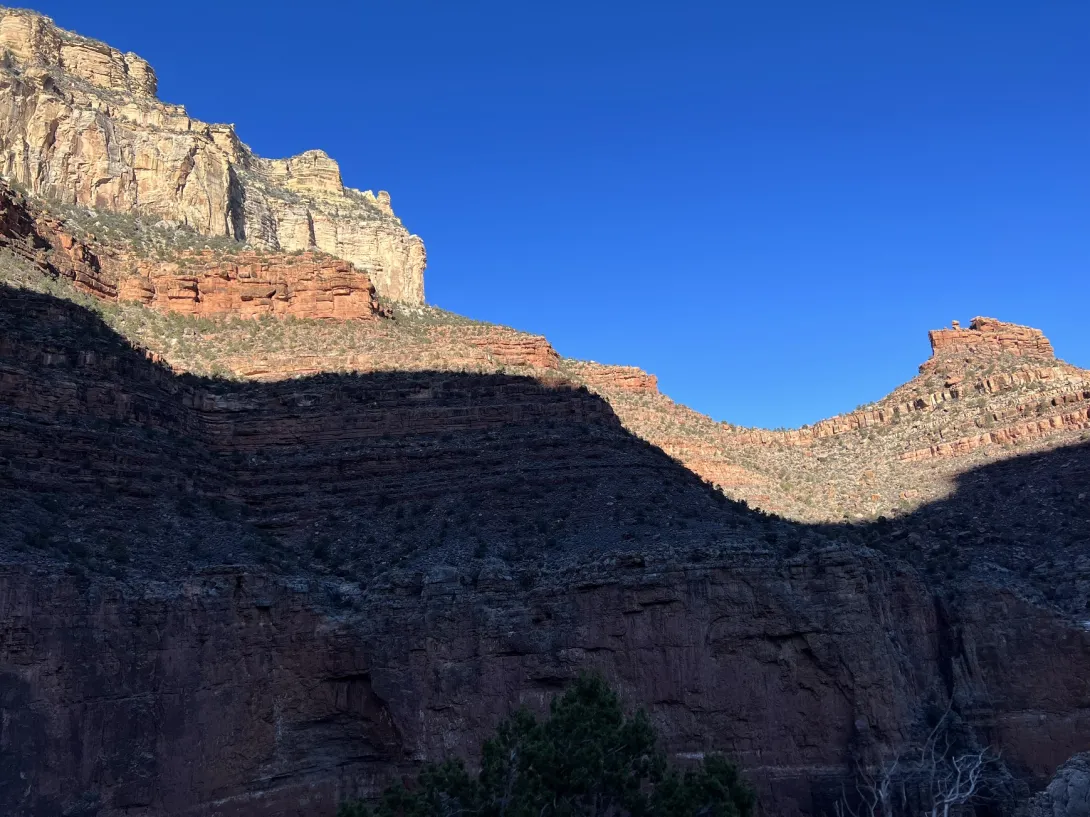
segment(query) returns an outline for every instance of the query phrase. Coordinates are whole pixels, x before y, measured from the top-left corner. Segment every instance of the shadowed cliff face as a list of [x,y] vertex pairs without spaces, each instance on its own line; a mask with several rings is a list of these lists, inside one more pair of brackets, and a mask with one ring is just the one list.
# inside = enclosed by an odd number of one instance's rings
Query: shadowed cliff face
[[617,684],[628,702],[646,705],[673,753],[725,750],[738,758],[757,782],[768,814],[819,814],[856,759],[880,758],[914,737],[926,702],[952,696],[960,714],[1000,747],[1013,772],[1040,781],[1073,752],[1090,748],[1090,638],[1078,605],[1086,574],[1085,445],[989,466],[963,476],[954,495],[897,520],[857,526],[807,526],[768,517],[726,500],[657,449],[626,433],[604,401],[561,380],[425,372],[319,376],[265,385],[179,376],[152,362],[81,306],[7,287],[0,292],[0,701],[3,711],[0,811],[6,814],[322,815],[347,793],[371,791],[428,758],[471,753],[500,717],[520,702],[539,707],[581,669],[598,668]]
[[[748,524],[746,514],[656,449],[624,432],[605,401],[562,379],[543,382],[523,377],[430,372],[325,375],[266,384],[179,377],[144,358],[91,313],[70,303],[24,291],[2,289],[3,355],[8,367],[0,392],[11,418],[4,433],[12,454],[3,471],[7,502],[22,501],[31,509],[44,494],[64,493],[58,513],[73,515],[44,523],[32,510],[7,517],[13,538],[74,543],[92,524],[138,514],[143,528],[166,532],[180,515],[198,553],[215,547],[216,559],[267,554],[272,563],[284,558],[280,545],[287,544],[299,567],[317,561],[354,577],[425,558],[601,551],[638,538],[657,541],[667,535],[698,546],[714,541],[719,529]],[[185,558],[173,545],[148,551],[131,531],[118,530],[119,545],[131,550],[130,563],[158,570],[162,561]]]

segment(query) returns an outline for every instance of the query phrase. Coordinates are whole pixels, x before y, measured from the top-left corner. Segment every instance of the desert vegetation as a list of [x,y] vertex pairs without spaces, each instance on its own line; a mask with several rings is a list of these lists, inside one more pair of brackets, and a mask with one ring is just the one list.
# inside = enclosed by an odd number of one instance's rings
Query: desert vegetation
[[338,817],[604,817],[751,817],[756,797],[732,762],[713,753],[685,770],[668,761],[655,731],[643,710],[627,716],[616,693],[599,676],[583,675],[564,694],[553,699],[548,715],[542,719],[522,708],[499,724],[494,736],[482,745],[478,771],[470,771],[459,759],[425,766],[414,785],[392,787],[373,806],[359,800],[342,803]]

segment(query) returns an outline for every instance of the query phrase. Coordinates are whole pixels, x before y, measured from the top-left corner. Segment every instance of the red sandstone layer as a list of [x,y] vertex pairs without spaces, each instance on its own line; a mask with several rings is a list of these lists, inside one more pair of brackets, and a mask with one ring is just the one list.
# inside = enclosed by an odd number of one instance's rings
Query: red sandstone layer
[[370,278],[347,262],[310,252],[294,256],[247,252],[225,258],[209,251],[201,253],[181,256],[178,261],[157,263],[145,260],[135,262],[135,274],[121,275],[118,296],[122,300],[137,301],[158,309],[205,317],[232,315],[246,318],[268,315],[304,318],[371,319],[379,312]]
[[304,318],[371,319],[383,313],[375,297],[375,290],[368,275],[342,260],[312,252],[293,255],[247,251],[234,254],[221,254],[209,251],[181,253],[174,261],[159,261],[78,238],[59,219],[38,211],[17,193],[0,184],[0,246],[6,246],[39,266],[44,271],[70,279],[80,290],[104,300],[136,301],[163,310],[203,317],[255,317],[270,315]]
[[[933,359],[941,354],[960,353],[976,356],[1006,352],[1018,356],[1052,360],[1055,356],[1052,346],[1041,330],[1010,323],[1005,323],[992,318],[977,317],[972,320],[968,329],[964,329],[957,325],[950,329],[932,330],[929,335],[933,353]],[[925,367],[933,362],[929,361]]]

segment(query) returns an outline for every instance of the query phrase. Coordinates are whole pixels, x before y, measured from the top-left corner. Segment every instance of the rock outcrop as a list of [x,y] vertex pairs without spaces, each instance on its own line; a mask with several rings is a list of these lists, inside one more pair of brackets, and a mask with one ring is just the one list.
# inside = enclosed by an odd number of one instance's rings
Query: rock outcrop
[[1090,817],[1090,753],[1083,753],[1073,757],[1059,768],[1047,788],[1036,797],[1025,812],[1023,817]]
[[449,329],[437,329],[435,335],[445,335],[480,349],[493,360],[503,366],[527,366],[544,369],[555,369],[560,360],[559,355],[545,337],[517,332],[503,327],[456,327]]
[[254,155],[229,125],[206,124],[188,116],[184,108],[157,100],[155,74],[144,60],[58,28],[49,19],[32,12],[0,8],[0,45],[7,55],[0,68],[0,174],[44,198],[184,225],[206,236],[228,236],[257,248],[285,252],[318,250],[349,262],[368,275],[383,299],[422,304],[425,251],[421,239],[407,231],[391,211],[389,195],[344,188],[337,163],[318,150],[287,159],[269,160]]
[[[1052,346],[1041,330],[984,317],[975,317],[967,330],[957,325],[950,329],[932,330],[929,334],[934,359],[943,356],[961,355],[978,359],[984,356],[993,356],[1005,353],[1011,355],[1046,361],[1054,361],[1055,355]],[[935,365],[933,360],[921,365],[921,372]]]
[[567,368],[591,389],[606,394],[617,391],[641,394],[655,394],[658,390],[657,378],[637,367],[631,366],[606,365],[593,362],[573,361],[567,361]]
[[105,248],[73,236],[64,222],[45,213],[0,181],[0,245],[48,273],[70,279],[78,289],[106,301],[136,301],[159,310],[203,317],[232,317],[289,316],[301,318],[370,319],[390,313],[375,300],[375,290],[368,276],[346,261],[311,252],[295,254],[242,252],[180,252],[169,261],[144,257],[121,248]]
[[183,255],[173,262],[135,264],[135,273],[124,276],[119,284],[118,297],[122,300],[137,301],[158,309],[205,317],[234,315],[245,318],[267,315],[304,318],[371,319],[381,313],[369,278],[347,262],[309,253],[298,256],[273,256],[245,253],[225,258],[210,251],[193,256]]
[[1006,372],[997,372],[978,380],[965,382],[962,377],[950,378],[941,391],[911,394],[911,399],[901,402],[889,398],[873,409],[865,409],[834,417],[801,428],[782,431],[771,431],[763,429],[742,429],[735,432],[738,442],[772,445],[808,445],[819,439],[892,424],[916,414],[929,412],[949,402],[967,398],[996,395],[1024,386],[1041,384],[1047,386],[1080,381],[1082,378],[1069,367],[1048,366],[1035,368],[1021,368]]

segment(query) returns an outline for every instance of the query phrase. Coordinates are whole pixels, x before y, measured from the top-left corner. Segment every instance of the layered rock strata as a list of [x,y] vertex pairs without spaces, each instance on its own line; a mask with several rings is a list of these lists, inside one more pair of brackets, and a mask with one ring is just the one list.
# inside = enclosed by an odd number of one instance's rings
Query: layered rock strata
[[[1082,485],[1085,455],[982,475],[932,516],[874,529],[811,527],[762,518],[724,501],[659,452],[624,432],[606,402],[580,389],[522,378],[433,372],[319,377],[268,384],[215,382],[176,375],[149,361],[83,309],[47,296],[5,289],[0,300],[0,694],[4,731],[0,739],[0,811],[32,817],[88,811],[107,817],[136,814],[195,817],[310,817],[331,813],[344,795],[371,793],[431,757],[470,756],[499,719],[519,702],[539,708],[578,671],[594,667],[615,682],[628,702],[645,704],[675,757],[723,750],[738,758],[759,789],[766,814],[789,816],[827,812],[857,763],[878,760],[914,741],[929,701],[952,697],[960,714],[1000,749],[1010,770],[1029,781],[1042,780],[1073,753],[1090,749],[1090,634],[991,567],[961,576],[958,593],[934,590],[914,559],[880,554],[876,548],[904,539],[925,549],[937,532],[977,513],[983,552],[994,554],[996,533],[1014,529],[1004,514],[1021,502],[1033,525],[1074,532],[1083,524],[1052,477]],[[973,492],[995,490],[995,511]],[[1035,489],[1060,502],[1055,509],[1034,496]],[[1019,494],[1003,500],[1002,486],[1018,484]]]
[[[424,248],[393,216],[388,198],[344,189],[337,165],[320,151],[273,162],[252,155],[229,126],[206,125],[155,99],[155,75],[143,60],[62,31],[37,14],[0,12],[1,170],[40,196],[176,222],[266,248],[267,252],[182,252],[159,261],[72,231],[65,222],[0,189],[0,240],[6,254],[112,305],[120,337],[89,309],[32,291],[0,287],[0,814],[93,814],[99,817],[317,817],[349,794],[371,794],[432,758],[470,756],[500,718],[520,702],[539,709],[579,671],[596,668],[649,713],[677,759],[723,750],[740,760],[771,817],[827,814],[857,768],[890,757],[919,739],[930,706],[947,702],[1022,782],[1039,786],[1072,754],[1090,749],[1090,630],[1086,627],[1089,448],[1076,445],[981,466],[982,457],[1075,441],[1086,429],[1087,373],[1058,362],[1041,332],[988,319],[932,334],[933,362],[879,405],[791,433],[737,430],[671,402],[642,370],[562,360],[543,337],[421,314],[380,321],[374,296],[420,303]],[[805,520],[870,511],[874,523],[805,525],[750,512],[692,475]],[[233,382],[178,373],[202,355],[233,375],[276,382]],[[357,321],[188,321],[265,315]],[[145,350],[129,334],[147,325],[164,332]],[[1050,802],[1081,804],[1082,783]],[[181,316],[152,321],[134,302]]]
[[139,302],[157,309],[205,317],[232,315],[247,318],[265,315],[337,319],[372,319],[381,313],[370,279],[347,262],[311,253],[294,256],[270,256],[253,253],[243,253],[227,258],[207,252],[194,255],[183,255],[173,262],[135,262],[132,273],[121,278],[117,296],[122,300]]
[[561,358],[545,337],[518,332],[502,327],[444,327],[435,329],[433,334],[437,337],[445,336],[482,350],[495,362],[503,366],[526,366],[543,369],[556,369]]
[[[1048,340],[1038,330],[979,319],[970,330],[942,330],[974,338],[962,344],[940,341],[923,373],[873,406],[795,430],[740,429],[717,423],[660,395],[654,378],[638,369],[562,360],[545,338],[412,307],[394,321],[369,321],[370,328],[323,330],[303,325],[276,330],[282,339],[271,345],[247,330],[227,324],[190,330],[193,341],[146,338],[154,351],[182,370],[194,365],[247,378],[272,380],[331,371],[446,370],[523,372],[545,380],[572,380],[608,399],[625,426],[730,495],[769,510],[803,519],[898,513],[941,494],[948,475],[921,474],[915,464],[1009,456],[1014,450],[1067,443],[1089,432],[1090,374],[1055,359]],[[170,260],[136,256],[117,243],[106,247],[71,234],[64,218],[44,212],[14,193],[0,188],[0,242],[42,268],[71,279],[81,289],[105,300],[142,302],[156,309],[200,316],[367,318],[392,314],[374,301],[368,277],[326,256],[180,251]]]
[[[976,317],[971,321],[968,330],[958,326],[948,329],[932,330],[929,335],[934,357],[949,355],[966,355],[972,358],[1003,353],[1024,357],[1045,360],[1053,360],[1055,356],[1052,346],[1041,330],[1010,323],[1005,323],[992,318]],[[922,365],[921,370],[933,367],[934,361]]]
[[[930,459],[955,457],[965,455],[983,447],[995,445],[1014,445],[1060,432],[1074,432],[1090,429],[1090,405],[1074,410],[1051,416],[1045,419],[1023,422],[977,435],[969,436],[902,453],[899,457],[905,461],[916,462]],[[1090,404],[1090,390],[1073,395],[1080,402]]]
[[318,250],[349,262],[370,277],[382,298],[422,304],[425,251],[421,239],[407,231],[392,212],[388,193],[360,192],[343,186],[337,164],[320,150],[272,161],[254,155],[229,125],[208,124],[190,118],[183,107],[156,100],[156,75],[144,60],[58,28],[46,17],[27,11],[0,8],[0,45],[7,55],[0,69],[0,174],[40,196],[70,204],[138,215],[186,226],[206,236],[228,236],[258,248],[285,252]]
[[[968,329],[959,328],[935,330],[928,332],[933,356],[919,367],[922,374],[933,376],[940,373],[942,390],[930,391],[916,383],[905,384],[873,408],[837,416],[797,429],[784,431],[740,430],[737,439],[744,443],[796,445],[808,445],[818,439],[880,426],[887,426],[909,418],[912,414],[930,412],[948,402],[998,394],[1038,383],[1053,386],[1082,381],[1086,375],[1073,367],[1058,364],[1050,342],[1040,329],[979,317],[972,320]],[[1019,365],[1009,371],[994,371],[994,363],[987,374],[978,378],[966,377],[966,370],[979,371],[1004,355],[1019,360]],[[1048,365],[1027,366],[1023,358]]]
[[616,391],[643,394],[655,394],[658,390],[657,377],[633,366],[604,365],[594,362],[573,361],[567,361],[567,368],[591,389],[605,393]]
[[602,388],[627,428],[656,444],[697,473],[721,486],[732,496],[796,519],[841,519],[901,515],[922,502],[941,497],[962,470],[990,460],[1073,443],[1090,437],[1090,372],[1057,360],[1051,344],[1040,330],[978,317],[968,327],[932,331],[932,356],[918,376],[873,405],[794,430],[747,429],[715,422],[656,393],[633,394],[619,388]]
[[147,258],[122,248],[103,247],[73,236],[64,221],[47,214],[0,182],[0,245],[47,273],[70,279],[79,290],[106,301],[135,301],[163,311],[203,317],[232,317],[289,316],[301,318],[370,319],[390,313],[377,302],[370,278],[345,261],[314,253],[292,255],[246,252],[180,252],[170,261]]

